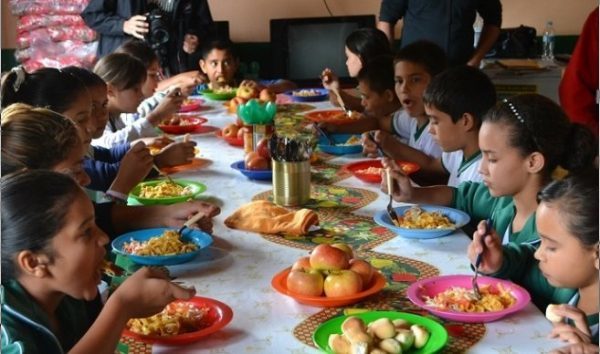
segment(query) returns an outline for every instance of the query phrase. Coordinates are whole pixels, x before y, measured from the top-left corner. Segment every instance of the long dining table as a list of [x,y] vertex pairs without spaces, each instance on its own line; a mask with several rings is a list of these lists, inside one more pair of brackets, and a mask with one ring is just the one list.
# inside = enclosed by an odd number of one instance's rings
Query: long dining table
[[[193,343],[175,346],[155,344],[128,351],[132,353],[315,353],[319,350],[310,343],[311,331],[321,322],[336,315],[345,313],[343,308],[325,309],[301,304],[273,289],[271,283],[273,276],[291,265],[297,259],[308,254],[308,247],[294,247],[293,240],[277,241],[278,235],[267,236],[228,228],[223,220],[260,193],[264,195],[272,190],[272,182],[250,180],[229,165],[244,158],[244,149],[232,146],[215,134],[215,130],[235,121],[236,116],[228,112],[222,101],[205,100],[200,115],[208,119],[202,133],[191,135],[199,150],[197,167],[172,174],[172,178],[192,180],[203,183],[208,188],[199,198],[215,203],[221,207],[221,214],[214,218],[213,244],[202,256],[188,264],[170,267],[171,273],[186,285],[195,287],[198,296],[212,298],[231,306],[234,318],[226,327]],[[559,341],[546,338],[552,326],[532,303],[519,312],[492,323],[475,324],[445,323],[450,335],[449,344],[441,352],[504,353],[543,353],[562,345]],[[470,239],[459,229],[448,237],[418,240],[387,235],[384,239],[361,246],[359,253],[363,251],[379,260],[384,265],[396,259],[421,270],[420,279],[428,275],[473,274],[465,252]],[[389,197],[381,192],[378,184],[367,184],[352,176],[343,176],[328,185],[336,191],[350,191],[369,200],[362,202],[347,198],[355,207],[338,217],[351,216],[354,223],[347,223],[347,230],[353,230],[356,220],[368,224],[377,211],[384,210]],[[402,292],[416,276],[403,277],[401,273],[399,278],[388,278],[389,285],[396,281],[397,299],[391,303],[394,310],[402,311],[410,307]],[[326,162],[331,169],[366,157],[357,154],[330,158]],[[365,306],[379,309],[378,299],[366,304],[350,305],[345,309]],[[328,101],[311,103],[314,109],[332,108]]]

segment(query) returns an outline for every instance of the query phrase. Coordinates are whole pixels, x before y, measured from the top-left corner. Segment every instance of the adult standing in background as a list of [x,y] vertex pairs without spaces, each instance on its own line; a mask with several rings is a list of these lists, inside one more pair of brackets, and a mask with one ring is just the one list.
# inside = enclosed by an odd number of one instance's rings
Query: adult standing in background
[[161,65],[167,74],[175,74],[186,71],[198,69],[196,56],[202,43],[214,33],[214,24],[207,0],[91,0],[81,15],[86,24],[100,35],[97,56],[100,58],[111,53],[128,38],[133,37],[146,40],[149,28],[149,20],[146,15],[151,12],[162,14],[161,20],[168,34],[168,41],[162,46],[156,46],[157,51],[162,51]]
[[[494,45],[500,33],[502,10],[500,0],[382,0],[379,19],[377,27],[385,33],[393,45],[394,39],[394,27],[399,20],[403,18],[403,25],[401,39],[401,46],[403,47],[418,40],[428,40],[435,43],[445,50],[451,65],[465,64],[478,67],[485,55]],[[483,18],[483,25],[479,41],[476,48],[473,47],[474,39],[474,33],[473,26],[477,13]]]
[[599,86],[599,38],[598,34],[599,18],[599,8],[597,8],[590,13],[585,23],[569,62],[564,72],[559,88],[559,96],[561,105],[567,115],[572,122],[583,124],[587,127],[598,137],[598,129],[599,113],[598,100],[600,96],[598,92]]

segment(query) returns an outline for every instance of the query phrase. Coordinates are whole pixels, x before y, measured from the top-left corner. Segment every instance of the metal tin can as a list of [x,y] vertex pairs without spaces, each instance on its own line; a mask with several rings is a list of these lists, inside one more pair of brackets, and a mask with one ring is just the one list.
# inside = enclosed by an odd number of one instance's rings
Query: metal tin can
[[306,204],[310,198],[310,161],[294,162],[276,161],[272,159],[273,179],[273,198],[275,204],[283,206],[300,206]]

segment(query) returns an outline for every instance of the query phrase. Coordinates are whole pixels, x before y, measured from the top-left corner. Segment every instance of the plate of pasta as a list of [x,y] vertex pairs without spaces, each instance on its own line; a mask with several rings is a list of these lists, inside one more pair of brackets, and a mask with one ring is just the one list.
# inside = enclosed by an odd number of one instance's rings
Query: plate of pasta
[[156,204],[172,204],[185,201],[190,199],[194,199],[197,195],[205,191],[206,187],[204,184],[196,182],[184,180],[175,180],[173,184],[167,180],[153,180],[139,183],[132,190],[129,195],[129,204],[155,205]]
[[522,287],[509,281],[483,276],[478,277],[477,281],[482,295],[480,301],[475,298],[472,290],[471,275],[449,275],[424,279],[411,284],[407,290],[407,297],[416,305],[429,311],[433,314],[442,318],[455,321],[472,323],[491,322],[523,309],[531,300],[529,293]]
[[357,154],[362,152],[362,147],[360,135],[352,134],[329,134],[330,138],[333,140],[334,144],[333,146],[328,139],[322,136],[319,137],[318,146],[321,151],[331,154],[336,155]]
[[378,224],[387,228],[399,235],[406,238],[423,239],[435,238],[450,235],[457,229],[462,227],[470,221],[470,216],[463,211],[447,207],[430,205],[421,205],[417,206],[403,206],[394,208],[398,217],[398,226],[392,222],[386,210],[377,211],[374,217],[374,221]]
[[185,228],[180,238],[175,230],[167,228],[153,228],[133,231],[123,234],[112,241],[112,246],[113,252],[127,257],[135,263],[143,265],[172,265],[184,263],[190,261],[196,257],[201,250],[209,246],[213,241],[212,237],[208,234],[200,230],[189,228]]
[[[372,160],[365,160],[345,165],[344,168],[353,174],[357,178],[368,183],[382,183],[381,174],[383,167],[380,159],[374,159]],[[415,163],[404,161],[396,161],[396,163],[406,175],[409,175],[416,172],[420,169],[419,165]]]
[[144,318],[130,319],[127,323],[122,335],[152,344],[181,345],[196,342],[202,338],[218,331],[230,323],[233,317],[233,310],[227,305],[214,299],[202,297],[194,297],[189,300],[177,300],[169,304],[159,313],[150,317]]

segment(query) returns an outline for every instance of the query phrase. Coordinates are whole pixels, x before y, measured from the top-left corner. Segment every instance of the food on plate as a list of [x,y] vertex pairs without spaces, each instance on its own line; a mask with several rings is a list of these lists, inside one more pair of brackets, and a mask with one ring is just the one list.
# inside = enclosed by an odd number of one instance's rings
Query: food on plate
[[338,144],[340,145],[345,146],[357,145],[361,144],[361,138],[358,136],[354,135],[352,136],[342,144]]
[[490,312],[501,311],[512,306],[516,303],[516,299],[507,288],[506,290],[500,283],[495,287],[488,284],[480,286],[481,299],[478,300],[472,289],[468,289],[461,287],[451,287],[433,297],[424,296],[426,304],[442,310],[447,310],[459,312]]
[[370,288],[375,271],[369,263],[359,258],[354,258],[352,248],[344,243],[335,243],[333,244],[322,244],[315,247],[311,252],[310,256],[301,257],[294,263],[287,277],[286,282],[287,289],[294,294],[309,296],[341,297],[353,295]]
[[402,353],[411,350],[412,348],[419,349],[425,346],[431,335],[426,328],[420,325],[415,324],[411,324],[404,320],[400,320],[401,326],[396,325],[397,320],[392,321],[391,319],[384,317],[378,319],[366,325],[363,320],[357,317],[350,316],[344,320],[341,326],[342,334],[331,334],[328,339],[328,344],[334,354],[375,353]]
[[128,253],[141,256],[164,256],[180,254],[192,252],[197,250],[197,245],[190,242],[183,242],[176,231],[172,230],[167,230],[161,235],[152,237],[146,241],[142,241],[132,240],[123,244],[123,250]]
[[163,181],[165,182],[160,182],[154,185],[143,185],[141,188],[138,196],[142,198],[157,198],[174,197],[190,195],[192,194],[192,189],[188,186],[185,187],[178,184],[167,181]]
[[556,308],[560,305],[555,304],[551,304],[547,306],[545,314],[546,318],[551,322],[555,323],[559,323],[563,321],[564,317],[556,313]]
[[383,169],[382,168],[374,167],[368,167],[370,168],[357,170],[356,169],[355,173],[365,174],[376,175],[380,175]]
[[160,125],[171,126],[186,126],[193,125],[197,124],[197,122],[193,120],[184,119],[177,116],[174,116],[170,118],[162,121]]
[[402,215],[398,217],[398,223],[400,227],[411,229],[446,229],[455,228],[455,224],[451,222],[448,217],[439,212],[427,212],[417,206],[413,206]]
[[205,307],[197,307],[190,303],[182,302],[170,303],[159,313],[150,317],[131,319],[127,322],[127,327],[130,331],[142,335],[168,337],[196,331],[208,327],[210,323],[207,318],[209,309]]
[[235,90],[236,89],[229,86],[223,86],[221,87],[215,88],[213,89],[213,93],[218,94],[230,94],[234,92]]
[[323,94],[318,90],[314,89],[304,89],[300,90],[292,91],[292,95],[294,96],[301,97],[310,97],[319,96]]
[[182,105],[183,106],[193,105],[197,103],[197,101],[193,99],[191,99],[187,98],[183,100]]

